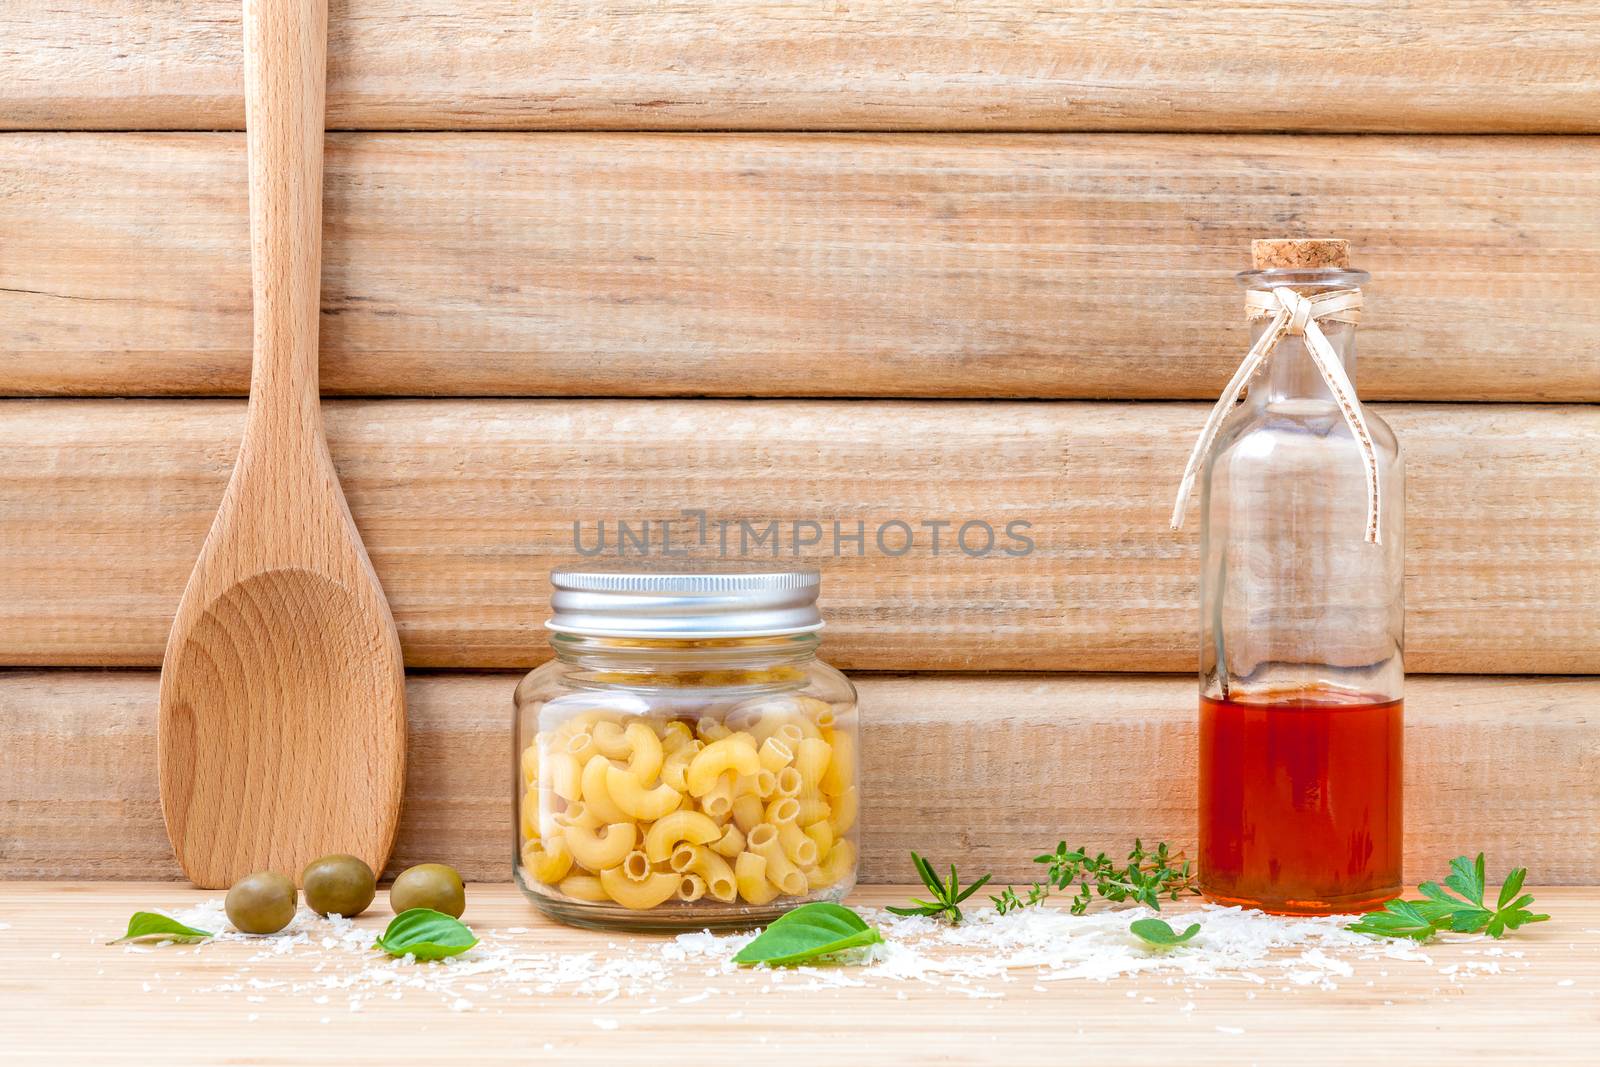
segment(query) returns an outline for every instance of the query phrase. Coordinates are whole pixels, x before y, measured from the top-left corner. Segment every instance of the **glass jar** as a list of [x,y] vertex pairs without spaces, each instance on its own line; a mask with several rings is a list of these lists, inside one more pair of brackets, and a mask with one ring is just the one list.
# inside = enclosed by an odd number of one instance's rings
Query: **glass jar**
[[[1199,782],[1199,885],[1211,900],[1286,913],[1323,914],[1370,909],[1399,894],[1402,886],[1402,759],[1404,468],[1394,433],[1370,408],[1363,411],[1379,473],[1377,544],[1366,540],[1369,488],[1362,451],[1327,383],[1311,359],[1304,336],[1290,330],[1216,439],[1202,475]],[[1237,276],[1246,289],[1267,293],[1284,286],[1305,297],[1358,289],[1370,277],[1344,261],[1324,266],[1253,270]],[[1332,317],[1317,323],[1353,383],[1355,323]],[[1272,325],[1263,312],[1254,324],[1254,342]],[[1273,245],[1338,245],[1344,242],[1261,242]]]
[[814,570],[738,573],[600,572],[558,569],[553,575],[552,660],[526,675],[515,692],[515,879],[539,908],[565,922],[589,926],[669,929],[764,924],[800,902],[841,899],[854,885],[858,850],[858,725],[855,688],[844,676],[815,657],[822,623],[816,604],[820,575]]

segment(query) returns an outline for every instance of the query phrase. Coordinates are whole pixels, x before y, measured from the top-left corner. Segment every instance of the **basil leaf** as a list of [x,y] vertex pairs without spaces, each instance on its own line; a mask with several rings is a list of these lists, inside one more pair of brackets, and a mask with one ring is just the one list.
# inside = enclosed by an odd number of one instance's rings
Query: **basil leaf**
[[139,911],[131,915],[125,936],[108,943],[113,944],[132,941],[165,940],[180,943],[194,943],[213,937],[213,933],[186,926],[170,916],[155,912]]
[[410,955],[425,961],[438,960],[468,951],[479,943],[469,928],[457,919],[431,909],[418,908],[405,911],[396,917],[373,946],[395,957]]
[[881,934],[849,909],[832,902],[812,902],[789,911],[770,924],[765,931],[744,947],[734,958],[735,963],[746,966],[761,963],[777,966],[790,965],[844,950],[883,942]]
[[1166,921],[1155,918],[1144,918],[1133,921],[1130,925],[1130,931],[1151,946],[1159,948],[1170,948],[1187,942],[1199,933],[1202,926],[1198,923],[1191,924],[1182,934],[1177,934]]

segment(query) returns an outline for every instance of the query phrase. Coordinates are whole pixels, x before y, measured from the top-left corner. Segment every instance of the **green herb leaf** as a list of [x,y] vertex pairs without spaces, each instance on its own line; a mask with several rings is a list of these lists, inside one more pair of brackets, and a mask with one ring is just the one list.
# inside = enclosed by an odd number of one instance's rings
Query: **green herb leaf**
[[170,941],[178,943],[194,943],[213,937],[214,933],[187,926],[164,914],[140,910],[130,917],[126,934],[108,944],[145,941]]
[[410,955],[421,961],[438,960],[468,951],[479,943],[472,931],[457,919],[431,909],[418,908],[405,911],[396,917],[373,946],[395,957]]
[[1389,902],[1384,910],[1364,915],[1359,921],[1346,927],[1351,931],[1375,936],[1399,938],[1409,938],[1420,942],[1429,940],[1437,930],[1435,920],[1418,908],[1416,903],[1396,900]]
[[1519,894],[1527,873],[1526,868],[1515,868],[1510,873],[1501,888],[1497,903],[1497,909],[1505,909]]
[[1037,883],[1028,886],[1028,892],[1025,898],[1018,896],[1014,888],[1009,886],[999,894],[990,897],[998,913],[1002,915],[1042,903],[1049,896],[1049,886]]
[[1497,939],[1527,923],[1548,921],[1549,915],[1531,913],[1526,906],[1534,902],[1531,895],[1519,894],[1528,873],[1525,868],[1514,868],[1501,886],[1495,907],[1485,906],[1486,874],[1485,856],[1481,853],[1474,859],[1464,856],[1454,859],[1443,886],[1431,881],[1419,884],[1419,892],[1427,899],[1419,901],[1391,901],[1380,911],[1369,914],[1347,928],[1353,931],[1375,936],[1404,937],[1424,942],[1441,930],[1463,933],[1485,932]]
[[937,893],[941,887],[939,879],[928,861],[913,851],[911,855],[914,867],[925,885],[929,885]]
[[1130,931],[1146,943],[1157,948],[1170,948],[1187,942],[1199,933],[1202,926],[1198,923],[1193,923],[1181,934],[1176,933],[1166,921],[1156,918],[1141,918],[1133,921],[1130,925]]
[[1065,891],[1077,885],[1070,907],[1072,914],[1083,915],[1097,894],[1110,901],[1142,903],[1158,911],[1162,900],[1178,901],[1182,895],[1198,893],[1191,865],[1165,841],[1148,850],[1137,838],[1126,865],[1119,864],[1102,852],[1091,856],[1084,847],[1071,849],[1061,841],[1054,852],[1036,856],[1034,862],[1047,866],[1046,879],[1030,886],[1026,898],[1020,897],[1012,887],[991,898],[1000,914],[1039,904],[1049,896],[1052,889]]
[[773,922],[757,937],[742,948],[734,958],[736,964],[747,966],[763,963],[775,966],[784,966],[808,961],[845,950],[879,943],[883,940],[878,930],[866,923],[853,910],[831,902],[813,902],[790,910]]
[[924,884],[933,895],[932,902],[913,897],[912,906],[890,906],[886,909],[896,915],[939,917],[957,925],[964,919],[959,905],[992,879],[992,875],[986,874],[964,889],[960,887],[956,868],[952,864],[948,880],[942,880],[930,863],[915,852],[911,853],[913,865]]
[[1452,872],[1444,881],[1445,885],[1476,906],[1482,909],[1485,883],[1485,858],[1483,853],[1479,853],[1475,862],[1462,855],[1451,861]]

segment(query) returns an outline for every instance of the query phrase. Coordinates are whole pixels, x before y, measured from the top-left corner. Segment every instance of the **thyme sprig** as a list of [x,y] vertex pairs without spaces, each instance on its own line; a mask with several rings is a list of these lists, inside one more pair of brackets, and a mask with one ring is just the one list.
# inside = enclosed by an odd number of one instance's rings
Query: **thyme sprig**
[[912,907],[890,906],[886,910],[900,916],[925,916],[941,918],[955,925],[962,921],[963,915],[959,905],[990,881],[992,875],[986,874],[964,888],[960,886],[955,865],[951,865],[948,879],[943,881],[928,861],[915,852],[911,852],[913,863],[920,877],[934,898],[931,902],[914,897]]
[[1055,891],[1067,891],[1077,885],[1069,908],[1073,915],[1083,915],[1096,895],[1115,903],[1134,902],[1159,910],[1162,899],[1176,901],[1185,895],[1198,894],[1191,863],[1164,841],[1148,851],[1137,838],[1125,864],[1119,864],[1103,852],[1091,855],[1085,847],[1070,850],[1063,840],[1054,851],[1034,858],[1036,863],[1047,865],[1045,880],[1029,885],[1023,895],[1010,886],[991,899],[1000,915],[1042,903]]

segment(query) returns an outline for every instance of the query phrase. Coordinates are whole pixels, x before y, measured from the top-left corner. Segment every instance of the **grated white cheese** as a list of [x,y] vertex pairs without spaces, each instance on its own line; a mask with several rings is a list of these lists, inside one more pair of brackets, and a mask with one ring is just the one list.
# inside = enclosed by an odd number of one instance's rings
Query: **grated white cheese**
[[[862,913],[884,935],[885,943],[848,954],[855,965],[741,969],[731,959],[755,934],[686,933],[669,940],[612,941],[593,951],[542,951],[528,927],[478,931],[481,944],[466,954],[434,963],[385,957],[371,950],[373,932],[349,920],[301,910],[286,931],[266,938],[233,932],[217,899],[174,916],[187,925],[220,931],[215,940],[252,945],[257,951],[222,982],[201,992],[239,993],[251,1004],[266,1003],[266,992],[326,1005],[336,996],[354,1013],[375,996],[399,1000],[408,992],[434,997],[454,1012],[497,1010],[479,1006],[514,993],[520,996],[566,994],[629,1010],[636,1004],[639,1017],[662,1011],[655,993],[685,986],[699,991],[675,999],[677,1004],[696,1004],[727,995],[743,996],[753,980],[759,992],[929,985],[979,1000],[1003,999],[1006,987],[1024,981],[1033,990],[1048,989],[1048,983],[1146,976],[1183,990],[1182,1013],[1194,1011],[1192,995],[1206,983],[1224,981],[1285,990],[1304,988],[1331,990],[1354,975],[1357,960],[1433,965],[1432,958],[1411,941],[1374,940],[1345,930],[1349,917],[1299,918],[1207,905],[1183,916],[1203,925],[1195,940],[1167,951],[1152,951],[1129,932],[1129,921],[1155,913],[1143,908],[1099,911],[1079,917],[1052,908],[1032,908],[1002,916],[990,909],[975,910],[961,926],[865,908]],[[1501,962],[1522,955],[1490,945],[1484,952],[1499,957],[1436,968],[1450,982],[1501,972]],[[295,981],[248,976],[251,964],[284,957],[305,960],[309,978]],[[617,1017],[596,1017],[595,1026],[610,1030],[623,1025]]]

